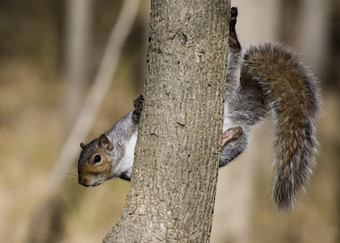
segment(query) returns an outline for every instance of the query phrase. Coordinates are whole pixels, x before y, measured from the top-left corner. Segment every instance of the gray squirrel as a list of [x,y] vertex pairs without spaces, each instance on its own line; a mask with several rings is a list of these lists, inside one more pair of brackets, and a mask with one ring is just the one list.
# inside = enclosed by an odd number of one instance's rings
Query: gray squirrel
[[89,144],[85,145],[81,142],[80,146],[82,149],[78,163],[78,183],[85,186],[96,186],[102,183],[106,180],[118,177],[130,181],[134,157],[134,151],[137,139],[139,119],[140,119],[144,99],[142,95],[141,95],[134,100],[134,110],[129,112],[129,113],[115,124],[111,130],[90,142]]
[[[248,144],[248,134],[251,127],[257,124],[271,112],[274,118],[275,150],[275,168],[276,172],[273,181],[273,197],[279,210],[289,212],[292,208],[299,193],[307,183],[312,173],[317,144],[315,136],[315,125],[320,105],[319,90],[316,79],[288,48],[281,45],[269,43],[257,46],[252,46],[243,53],[235,30],[238,12],[237,8],[233,7],[231,13],[229,35],[229,48],[227,65],[226,94],[224,108],[224,118],[222,138],[222,152],[219,164],[223,167],[234,159],[246,149]],[[133,163],[135,146],[137,137],[139,120],[143,106],[143,95],[134,100],[134,109],[114,125],[112,129],[86,145],[81,143],[82,150],[78,162],[78,182],[85,186],[96,186],[111,178],[118,177],[126,180],[130,180]]]

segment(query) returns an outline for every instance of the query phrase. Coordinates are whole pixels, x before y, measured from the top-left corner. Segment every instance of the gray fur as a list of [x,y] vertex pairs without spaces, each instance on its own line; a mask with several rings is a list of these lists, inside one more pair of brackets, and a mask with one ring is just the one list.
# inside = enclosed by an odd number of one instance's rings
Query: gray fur
[[230,35],[231,43],[227,69],[227,87],[225,105],[225,120],[223,130],[236,126],[241,126],[244,134],[223,148],[220,166],[226,165],[246,149],[248,142],[248,130],[271,112],[274,117],[274,126],[276,156],[274,165],[276,170],[273,182],[273,197],[279,209],[284,212],[289,212],[297,198],[299,193],[307,183],[312,173],[317,144],[315,136],[315,126],[320,104],[320,94],[317,80],[299,60],[292,51],[283,46],[270,43],[258,46],[253,46],[242,54],[236,33],[235,31]]

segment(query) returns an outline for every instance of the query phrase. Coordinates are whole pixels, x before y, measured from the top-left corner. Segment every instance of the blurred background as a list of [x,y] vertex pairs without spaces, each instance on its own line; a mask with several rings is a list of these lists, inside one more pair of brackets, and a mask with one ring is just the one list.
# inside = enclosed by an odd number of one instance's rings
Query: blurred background
[[[148,20],[150,3],[146,0],[68,0],[64,1],[20,0],[0,0],[0,206],[0,242],[100,242],[117,220],[124,205],[129,183],[115,178],[96,188],[84,188],[77,184],[76,160],[80,152],[79,143],[89,141],[108,129],[132,108],[132,100],[143,91]],[[299,243],[340,242],[340,130],[337,126],[340,122],[340,2],[336,0],[258,0],[233,0],[231,5],[239,7],[238,30],[241,43],[244,47],[264,41],[281,42],[290,46],[300,54],[301,58],[320,79],[323,92],[323,113],[318,125],[320,148],[314,175],[309,186],[291,215],[281,215],[270,200],[273,157],[271,123],[270,119],[253,130],[251,147],[227,167],[220,170],[211,242],[245,242],[284,242]],[[106,83],[105,92],[92,92],[96,83]],[[74,131],[74,123],[81,127],[81,134]],[[115,58],[103,61],[105,54]],[[91,101],[98,105],[99,111],[93,107]],[[81,119],[93,115],[93,124],[90,119]],[[75,134],[75,142],[69,137]]]

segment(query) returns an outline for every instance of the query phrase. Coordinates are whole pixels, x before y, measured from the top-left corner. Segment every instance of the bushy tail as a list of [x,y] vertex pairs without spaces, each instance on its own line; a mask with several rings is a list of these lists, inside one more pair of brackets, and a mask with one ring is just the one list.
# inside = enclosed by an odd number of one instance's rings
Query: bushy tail
[[244,56],[244,66],[261,86],[263,90],[267,104],[273,112],[275,125],[275,148],[276,152],[275,165],[276,173],[273,182],[273,197],[279,209],[284,212],[290,212],[299,193],[307,183],[312,173],[317,144],[315,136],[315,124],[319,109],[319,91],[316,80],[291,52],[281,45],[266,44],[259,47],[251,47]]

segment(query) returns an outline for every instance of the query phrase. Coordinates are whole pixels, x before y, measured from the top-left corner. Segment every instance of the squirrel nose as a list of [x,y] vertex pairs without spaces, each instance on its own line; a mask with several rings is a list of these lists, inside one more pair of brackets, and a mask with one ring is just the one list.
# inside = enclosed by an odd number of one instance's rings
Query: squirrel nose
[[86,178],[83,178],[79,177],[78,179],[78,183],[86,187],[88,187],[89,186],[88,181]]

